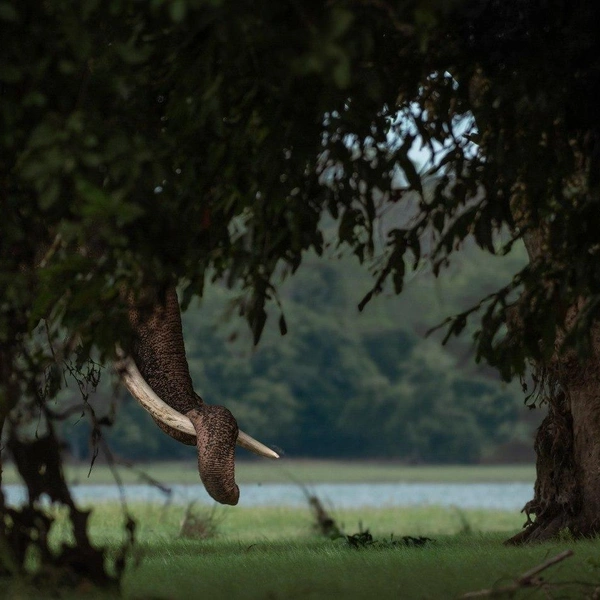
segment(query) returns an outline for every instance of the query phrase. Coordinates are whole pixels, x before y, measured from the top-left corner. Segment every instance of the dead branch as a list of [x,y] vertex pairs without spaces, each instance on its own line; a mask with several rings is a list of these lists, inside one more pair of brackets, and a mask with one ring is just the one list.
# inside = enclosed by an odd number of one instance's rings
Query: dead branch
[[332,538],[343,537],[340,528],[335,521],[324,508],[320,500],[316,495],[313,495],[308,497],[309,504],[314,515],[317,529],[324,535]]
[[503,595],[507,595],[511,596],[521,589],[535,587],[541,587],[545,583],[543,579],[537,577],[539,573],[573,555],[574,551],[569,549],[562,552],[527,571],[517,578],[514,582],[509,585],[501,587],[478,590],[464,594],[461,598],[471,598],[498,597]]

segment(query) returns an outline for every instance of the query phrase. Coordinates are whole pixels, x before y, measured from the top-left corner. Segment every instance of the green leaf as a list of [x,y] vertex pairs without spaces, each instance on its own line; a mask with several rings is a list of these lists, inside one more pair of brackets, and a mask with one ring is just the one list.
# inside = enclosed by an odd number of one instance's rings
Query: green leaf
[[402,257],[401,256],[394,266],[392,278],[394,287],[395,294],[400,294],[403,289],[404,278],[405,272],[405,265]]
[[7,2],[0,2],[0,20],[8,22],[15,22],[19,20],[19,16],[16,10],[12,5]]
[[23,76],[21,70],[17,67],[12,65],[4,64],[0,64],[0,81],[3,81],[7,83],[15,83],[21,80]]
[[178,23],[182,22],[185,18],[187,13],[187,4],[186,0],[174,0],[169,7],[169,14],[174,23]]
[[333,7],[331,15],[332,24],[331,27],[331,34],[334,39],[342,36],[349,29],[355,18],[353,13],[349,10],[337,7]]
[[351,75],[350,60],[345,56],[341,57],[333,71],[333,75],[334,81],[338,88],[342,89],[346,89],[350,85]]
[[254,306],[249,313],[248,317],[253,335],[253,342],[256,346],[259,342],[267,319],[267,314],[264,308],[264,301],[259,304]]
[[474,224],[474,234],[477,244],[484,249],[495,255],[495,249],[493,244],[492,227],[491,223],[480,216]]
[[133,45],[131,42],[127,44],[115,44],[116,51],[125,63],[133,65],[137,65],[143,63],[149,59],[152,54],[152,46],[148,45],[143,47]]
[[61,189],[60,183],[57,178],[52,178],[49,182],[47,186],[39,196],[39,200],[38,201],[39,205],[42,210],[48,210],[51,206],[55,204],[59,198]]
[[398,157],[398,162],[400,166],[404,172],[411,189],[415,190],[422,194],[423,192],[421,179],[415,168],[415,167],[411,159],[404,153],[400,153]]
[[282,313],[280,316],[279,323],[279,327],[281,335],[284,336],[287,334],[288,330],[286,321],[285,317]]

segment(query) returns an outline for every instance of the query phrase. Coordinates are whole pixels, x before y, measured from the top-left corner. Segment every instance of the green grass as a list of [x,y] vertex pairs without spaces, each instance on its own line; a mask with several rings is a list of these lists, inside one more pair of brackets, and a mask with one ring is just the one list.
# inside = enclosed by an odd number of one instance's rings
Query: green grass
[[[533,482],[535,478],[535,469],[533,465],[463,465],[441,466],[409,466],[391,462],[302,460],[284,458],[276,460],[239,461],[236,467],[236,478],[239,483],[287,483],[300,482],[304,483],[407,482],[447,482],[464,483],[487,482]],[[124,483],[135,483],[140,481],[139,471],[145,472],[161,482],[168,484],[181,483],[199,483],[195,459],[188,462],[139,464],[134,471],[120,466],[119,473]],[[106,465],[96,465],[88,478],[89,465],[68,465],[66,472],[69,482],[102,484],[114,482],[114,477]],[[6,465],[3,477],[4,483],[14,483],[19,480],[11,465]]]
[[[433,506],[421,507],[329,510],[331,514],[346,532],[355,533],[360,527],[369,528],[376,537],[383,537],[391,534],[420,536],[453,535],[465,532],[465,521],[473,533],[502,532],[509,533],[518,530],[524,518],[519,514],[505,511],[471,510],[467,511]],[[304,541],[318,539],[308,504],[306,509],[282,507],[257,507],[249,508],[218,506],[213,516],[219,524],[219,543],[226,541],[240,543]],[[134,504],[130,509],[138,524],[138,539],[140,543],[151,545],[162,539],[176,537],[186,507],[179,506],[162,506],[155,504]],[[100,543],[117,543],[120,534],[115,524],[121,517],[119,507],[111,502],[95,507],[91,520],[92,533]],[[197,512],[209,513],[211,508],[199,506]]]
[[[451,599],[469,591],[508,583],[511,579],[565,549],[572,548],[576,555],[551,568],[543,576],[551,582],[573,580],[600,582],[599,541],[564,542],[519,548],[503,546],[502,542],[522,526],[522,515],[498,511],[460,511],[436,507],[332,511],[347,533],[356,533],[360,523],[379,539],[389,539],[390,534],[434,537],[436,541],[421,548],[378,548],[352,549],[341,539],[332,541],[319,537],[312,525],[309,509],[220,507],[215,514],[219,532],[216,538],[205,540],[184,539],[178,536],[185,507],[140,505],[130,507],[138,523],[137,545],[123,581],[123,596],[130,600],[207,598],[214,599],[331,599]],[[91,522],[92,537],[96,543],[115,548],[122,538],[120,508],[112,504],[102,504],[94,510]],[[580,598],[571,588],[567,588],[553,597]],[[528,590],[518,594],[518,598],[545,598]],[[62,524],[57,534],[61,539],[68,535]],[[73,597],[81,598],[81,589]]]
[[[137,522],[136,546],[123,579],[122,593],[127,600],[212,599],[337,599],[452,599],[470,591],[508,583],[513,578],[568,547],[575,551],[575,556],[551,568],[543,575],[550,582],[573,580],[600,582],[599,541],[574,542],[565,538],[564,542],[520,548],[506,547],[501,543],[522,527],[524,516],[516,512],[424,507],[336,510],[334,497],[332,515],[348,535],[368,527],[375,538],[383,541],[407,535],[434,537],[435,542],[419,548],[397,547],[371,547],[357,550],[348,547],[344,540],[326,540],[316,532],[309,508],[259,508],[217,507],[213,516],[217,525],[217,536],[207,540],[183,538],[178,535],[186,507],[151,504],[132,505],[130,509]],[[395,481],[442,482],[533,481],[532,466],[490,466],[410,467],[391,463],[284,461],[241,462],[237,469],[239,482],[391,482]],[[117,504],[99,504],[91,515],[91,532],[94,542],[112,549],[123,540],[123,516]],[[164,483],[198,482],[193,463],[148,465],[143,469]],[[91,475],[92,484],[113,481],[107,467],[96,467]],[[58,518],[54,538],[57,543],[70,537],[63,520]],[[574,598],[585,597],[573,588],[563,588],[553,597]],[[83,481],[84,467],[69,467],[68,476]],[[516,598],[544,598],[540,592],[521,591]],[[33,596],[14,589],[12,598],[44,597],[38,591]],[[124,481],[136,481],[137,474],[121,469]],[[68,598],[82,598],[82,589]],[[208,512],[212,509],[200,506],[195,510]]]
[[[166,556],[160,552],[148,557],[143,566],[126,578],[124,587],[126,598],[146,598],[151,594],[156,598],[209,598],[213,599],[250,598],[310,598],[445,599],[456,598],[468,591],[504,584],[517,575],[563,549],[563,544],[521,549],[509,549],[501,546],[502,536],[487,534],[466,539],[459,536],[442,538],[429,548],[381,550],[349,550],[341,542],[285,543],[259,543],[247,548],[238,545],[203,547],[189,545],[172,551]],[[590,573],[589,562],[599,547],[590,543],[574,545],[579,556],[554,568],[548,577],[552,580],[600,580],[600,573]],[[531,599],[531,590],[521,595]],[[573,598],[582,596],[561,595]]]

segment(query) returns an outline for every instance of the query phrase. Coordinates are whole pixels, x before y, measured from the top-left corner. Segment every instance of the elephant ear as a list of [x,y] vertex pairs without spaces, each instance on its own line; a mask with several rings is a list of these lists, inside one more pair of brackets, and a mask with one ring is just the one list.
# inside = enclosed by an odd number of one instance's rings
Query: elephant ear
[[205,404],[186,413],[196,431],[198,456],[198,468],[201,479],[209,495],[221,504],[237,505],[239,498],[239,489],[235,481],[235,448],[238,436],[238,427],[235,419],[229,410],[224,407]]

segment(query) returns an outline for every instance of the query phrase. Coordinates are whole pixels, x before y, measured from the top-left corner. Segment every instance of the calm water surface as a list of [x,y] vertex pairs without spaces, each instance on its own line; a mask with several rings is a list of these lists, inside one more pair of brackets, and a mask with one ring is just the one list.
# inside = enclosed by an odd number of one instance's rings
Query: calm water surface
[[[474,484],[422,483],[403,483],[355,484],[316,484],[307,486],[307,492],[316,495],[324,502],[337,508],[386,507],[424,505],[452,506],[468,509],[475,508],[509,510],[520,510],[533,496],[533,484],[519,483],[482,483]],[[253,507],[258,506],[306,506],[305,492],[296,484],[241,484],[239,506]],[[142,484],[129,484],[122,487],[126,498],[132,502],[164,502],[168,500],[173,503],[182,504],[195,500],[199,503],[212,504],[212,500],[201,485],[169,485],[170,494],[151,486]],[[75,500],[81,503],[94,503],[118,500],[121,495],[116,485],[75,485],[71,487]],[[8,502],[19,505],[27,500],[25,487],[18,485],[8,485],[4,487]]]

